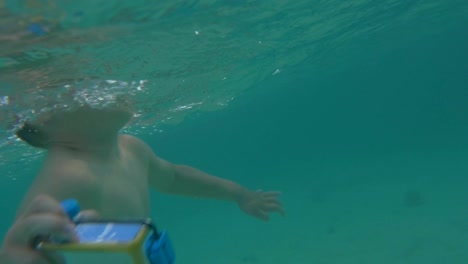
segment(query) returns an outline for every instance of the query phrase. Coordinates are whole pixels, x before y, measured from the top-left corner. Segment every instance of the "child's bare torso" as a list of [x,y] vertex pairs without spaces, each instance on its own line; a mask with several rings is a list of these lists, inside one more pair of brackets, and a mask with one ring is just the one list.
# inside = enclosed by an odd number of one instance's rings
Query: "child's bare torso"
[[73,198],[79,200],[82,210],[91,209],[97,210],[102,217],[111,218],[118,218],[149,217],[148,163],[148,158],[137,139],[127,135],[119,135],[119,154],[108,159],[95,160],[82,154],[69,150],[57,151],[49,154],[45,161],[42,169],[25,198],[22,209],[35,197],[40,194],[48,194],[58,200]]

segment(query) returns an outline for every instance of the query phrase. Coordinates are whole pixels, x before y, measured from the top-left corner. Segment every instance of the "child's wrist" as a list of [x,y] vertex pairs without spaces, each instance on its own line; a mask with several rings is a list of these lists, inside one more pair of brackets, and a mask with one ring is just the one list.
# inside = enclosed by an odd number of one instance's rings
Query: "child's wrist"
[[233,199],[237,204],[241,204],[245,201],[249,199],[247,198],[250,197],[253,192],[246,188],[239,185],[234,194],[234,199]]

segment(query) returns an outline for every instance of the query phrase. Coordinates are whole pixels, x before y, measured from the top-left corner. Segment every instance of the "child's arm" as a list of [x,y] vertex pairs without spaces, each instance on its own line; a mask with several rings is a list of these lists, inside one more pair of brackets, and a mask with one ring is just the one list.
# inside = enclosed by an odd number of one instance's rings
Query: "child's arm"
[[151,187],[163,193],[221,200],[231,201],[237,203],[242,210],[248,214],[264,220],[269,220],[268,213],[273,212],[278,212],[284,216],[283,208],[278,199],[280,192],[264,192],[260,191],[254,192],[234,182],[211,175],[197,169],[188,166],[173,164],[158,157],[151,151],[149,162],[149,183]]
[[[229,201],[238,202],[242,197],[242,196],[251,191],[234,182],[210,175],[195,168],[189,166],[172,164],[166,161],[160,160],[155,162],[157,163],[150,178],[150,183],[153,182],[152,186],[162,192],[180,195]],[[159,188],[159,183],[164,181],[171,181],[162,185],[167,188]],[[162,171],[160,167],[166,167],[162,169]]]

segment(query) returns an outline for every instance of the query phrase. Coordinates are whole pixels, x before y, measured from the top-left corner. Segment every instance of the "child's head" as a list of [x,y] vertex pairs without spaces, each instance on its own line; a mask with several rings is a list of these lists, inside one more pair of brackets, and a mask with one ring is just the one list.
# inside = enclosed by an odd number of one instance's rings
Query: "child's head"
[[20,129],[16,131],[16,136],[31,146],[46,149],[47,147],[48,137],[46,133],[42,130],[40,126],[34,125],[27,122],[20,128]]
[[133,113],[127,110],[117,109],[95,109],[85,105],[74,110],[68,110],[51,114],[45,114],[36,120],[29,122],[25,122],[21,128],[16,131],[16,136],[31,146],[39,148],[47,149],[51,144],[62,141],[71,141],[75,140],[82,141],[87,138],[91,138],[106,137],[115,134],[131,120]]

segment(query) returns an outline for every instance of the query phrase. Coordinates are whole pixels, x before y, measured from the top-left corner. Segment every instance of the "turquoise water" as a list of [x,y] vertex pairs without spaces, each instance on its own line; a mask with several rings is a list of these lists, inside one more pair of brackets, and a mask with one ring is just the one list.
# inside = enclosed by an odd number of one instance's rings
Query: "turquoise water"
[[[468,258],[468,179],[468,102],[468,4],[464,1],[351,1],[344,2],[298,1],[253,2],[249,1],[188,1],[149,5],[147,1],[94,2],[86,1],[71,5],[57,1],[56,7],[45,10],[11,6],[9,13],[27,18],[42,12],[50,25],[60,22],[60,27],[43,38],[27,37],[16,42],[0,41],[0,80],[2,96],[8,96],[10,104],[1,104],[4,142],[1,152],[3,175],[0,179],[4,220],[0,221],[0,234],[4,234],[12,219],[16,207],[38,168],[43,154],[27,147],[9,137],[16,122],[11,113],[19,113],[19,119],[34,118],[33,110],[47,108],[45,101],[53,101],[59,108],[74,102],[66,97],[57,97],[57,93],[71,93],[67,85],[75,86],[74,97],[98,106],[115,98],[98,99],[106,94],[130,93],[142,116],[127,131],[146,140],[159,155],[174,162],[185,163],[254,188],[281,190],[287,214],[285,218],[274,216],[268,224],[244,216],[235,206],[220,202],[197,200],[153,194],[153,214],[159,225],[170,230],[181,263],[465,263]],[[82,11],[81,19],[70,15],[78,11]],[[119,84],[102,82],[108,79],[119,80]]]

